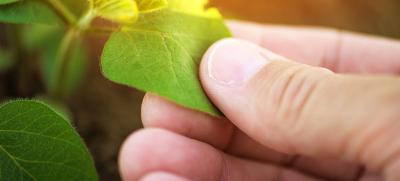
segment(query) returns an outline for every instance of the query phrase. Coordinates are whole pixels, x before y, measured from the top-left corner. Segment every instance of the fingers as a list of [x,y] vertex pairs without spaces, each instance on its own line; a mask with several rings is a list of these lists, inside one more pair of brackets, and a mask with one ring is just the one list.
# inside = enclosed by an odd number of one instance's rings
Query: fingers
[[[310,178],[302,175],[296,172],[289,170],[233,157],[227,155],[204,143],[181,136],[177,134],[159,129],[148,129],[137,132],[128,138],[121,150],[120,159],[120,167],[123,180],[137,180],[145,176],[147,177],[154,178],[150,173],[159,172],[167,172],[168,175],[162,174],[161,176],[170,178],[174,177],[185,178],[193,180],[228,180],[232,181],[239,180],[274,180],[278,179],[285,180],[313,180]],[[161,175],[156,175],[158,178]]]
[[234,127],[230,122],[223,118],[215,118],[199,112],[187,109],[182,109],[182,107],[168,101],[158,96],[150,94],[146,94],[142,104],[142,121],[145,127],[162,128],[170,130],[185,136],[205,142],[219,149],[225,149],[228,145],[232,136]]
[[196,178],[200,180],[218,180],[221,174],[222,163],[222,158],[220,154],[209,146],[200,142],[196,142],[173,133],[158,129],[149,129],[151,130],[140,131],[134,134],[127,139],[121,149],[119,161],[121,173],[123,180],[137,180],[151,172],[164,171],[190,179],[192,178]]
[[334,30],[317,28],[301,28],[278,26],[268,26],[251,23],[247,23],[235,21],[228,22],[228,24],[235,37],[250,41],[270,50],[296,61],[310,65],[324,67],[336,72],[351,73],[374,73],[397,74],[400,72],[400,42],[387,39]]
[[167,129],[183,136],[201,141],[223,150],[227,153],[243,158],[287,166],[291,166],[306,173],[328,179],[335,180],[354,180],[359,173],[360,167],[351,164],[326,160],[319,160],[307,158],[290,156],[285,154],[279,153],[264,146],[256,142],[241,131],[237,129],[233,130],[232,125],[228,120],[224,119],[215,118],[203,113],[184,108],[168,101],[158,96],[150,94],[146,94],[142,106],[142,118],[145,128],[160,128]]
[[282,154],[267,148],[261,145],[250,138],[239,130],[233,130],[235,129],[231,122],[223,118],[218,118],[212,117],[204,113],[199,112],[181,107],[162,98],[151,94],[146,94],[142,104],[142,120],[145,128],[161,128],[169,130],[187,137],[201,141],[232,154],[246,158],[275,163],[282,164],[288,163],[292,158],[288,155]]
[[382,169],[391,164],[400,155],[400,140],[395,138],[399,137],[400,127],[399,117],[400,89],[400,82],[398,78],[392,77],[364,77],[336,75],[325,69],[303,65],[287,61],[275,61],[277,56],[266,50],[249,43],[232,39],[228,39],[215,44],[208,52],[202,61],[200,75],[204,89],[215,104],[224,114],[230,120],[244,132],[264,145],[284,152],[323,157],[340,158],[365,164],[371,168]]

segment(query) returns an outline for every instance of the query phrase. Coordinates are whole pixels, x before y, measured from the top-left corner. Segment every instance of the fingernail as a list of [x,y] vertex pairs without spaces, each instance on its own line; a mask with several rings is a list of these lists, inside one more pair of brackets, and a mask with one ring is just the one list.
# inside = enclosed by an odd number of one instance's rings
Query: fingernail
[[264,56],[265,52],[261,52],[262,48],[247,42],[240,40],[231,39],[227,39],[219,42],[212,47],[208,52],[206,56],[208,65],[208,71],[209,77],[213,79],[220,84],[227,86],[239,86],[243,84],[252,78],[256,74],[267,64],[270,63],[267,56]]

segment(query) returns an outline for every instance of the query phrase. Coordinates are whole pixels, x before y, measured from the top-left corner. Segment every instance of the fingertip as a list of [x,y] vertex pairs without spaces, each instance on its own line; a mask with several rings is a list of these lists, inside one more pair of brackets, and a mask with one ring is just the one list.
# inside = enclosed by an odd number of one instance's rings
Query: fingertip
[[173,104],[168,102],[162,98],[156,95],[149,93],[147,93],[144,98],[142,104],[142,109],[141,114],[142,120],[144,127],[164,127],[162,126],[166,124],[166,121],[170,120],[170,116],[175,113]]
[[[153,128],[148,128],[136,132],[127,138],[121,149],[119,159],[119,165],[122,179],[128,181],[138,180],[142,177],[149,173],[166,170],[169,172],[186,177],[195,178],[203,178],[202,180],[206,180],[205,178],[214,178],[218,176],[221,159],[221,155],[212,147],[207,144],[182,136],[166,130]],[[189,163],[198,163],[196,164],[187,164]]]
[[141,116],[143,125],[146,127],[147,121],[148,119],[149,121],[149,116],[153,115],[153,109],[151,109],[152,107],[152,99],[153,95],[150,93],[146,93],[144,97],[143,98],[141,106]]
[[132,180],[138,180],[142,176],[150,171],[155,168],[162,167],[162,166],[157,160],[161,158],[163,154],[159,154],[165,151],[165,148],[161,146],[165,142],[171,142],[170,134],[166,131],[161,129],[142,129],[131,134],[125,141],[122,145],[119,156],[119,164],[121,177],[125,180],[129,181]]
[[174,103],[162,97],[149,93],[147,93],[142,103],[142,120],[144,127],[149,128],[161,128],[169,130],[181,134],[186,133],[186,129],[191,126],[192,121],[189,119],[193,119],[198,113],[192,110],[185,108]]
[[141,139],[146,133],[146,131],[142,130],[138,130],[140,131],[135,132],[128,137],[124,142],[120,150],[119,157],[119,162],[118,160],[119,166],[120,174],[123,180],[127,180],[126,181],[138,179],[138,173],[140,169],[138,166],[136,159],[137,154],[134,154],[141,150],[136,149],[139,148],[145,151],[147,147],[145,139]]
[[202,59],[200,66],[200,79],[203,86],[208,94],[211,94],[211,100],[215,91],[222,91],[232,88],[237,88],[247,82],[263,68],[270,63],[277,61],[289,61],[288,59],[269,50],[261,47],[251,42],[244,40],[233,38],[225,38],[215,43],[207,50]]

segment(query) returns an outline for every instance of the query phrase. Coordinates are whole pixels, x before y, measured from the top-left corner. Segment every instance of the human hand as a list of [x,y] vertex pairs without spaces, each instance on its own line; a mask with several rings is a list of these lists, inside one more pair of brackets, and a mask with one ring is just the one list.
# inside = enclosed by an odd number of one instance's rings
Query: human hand
[[[227,118],[217,118],[181,107],[157,96],[147,94],[142,104],[142,117],[145,128],[135,133],[127,139],[120,153],[120,167],[123,180],[297,180],[333,179],[338,180],[400,180],[400,78],[396,77],[400,70],[400,42],[327,30],[275,27],[266,27],[258,25],[230,22],[230,26],[236,37],[258,44],[260,47],[244,41],[228,39],[215,44],[204,57],[201,66],[200,75],[204,89],[215,104]],[[267,48],[288,58],[305,64],[299,64],[276,55],[261,47]]]

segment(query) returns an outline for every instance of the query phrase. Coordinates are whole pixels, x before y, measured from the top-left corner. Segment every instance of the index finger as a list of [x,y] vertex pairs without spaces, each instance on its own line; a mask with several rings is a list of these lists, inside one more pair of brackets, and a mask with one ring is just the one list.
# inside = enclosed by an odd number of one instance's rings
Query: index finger
[[250,41],[279,54],[283,55],[292,60],[315,66],[325,67],[335,72],[342,73],[356,73],[379,74],[398,74],[400,71],[400,41],[392,40],[387,38],[370,36],[330,29],[302,27],[271,26],[235,21],[231,21],[227,23],[235,37]]

